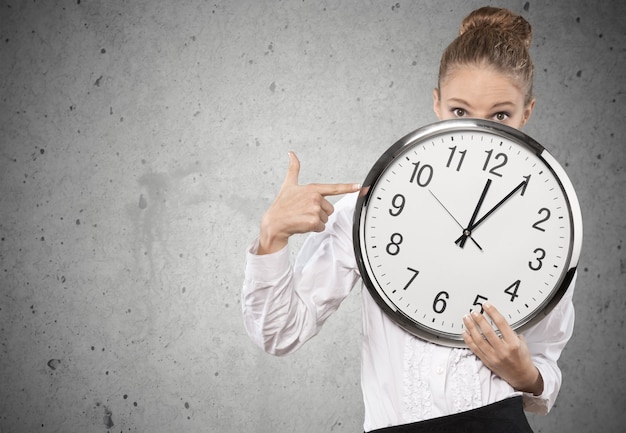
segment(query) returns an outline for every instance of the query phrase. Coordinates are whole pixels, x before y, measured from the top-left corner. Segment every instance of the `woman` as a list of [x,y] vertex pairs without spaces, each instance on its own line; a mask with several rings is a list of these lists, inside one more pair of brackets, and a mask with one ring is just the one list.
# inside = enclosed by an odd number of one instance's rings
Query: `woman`
[[[414,432],[431,431],[530,432],[523,410],[546,414],[553,405],[562,382],[557,361],[574,328],[573,283],[555,309],[539,323],[518,336],[493,305],[485,304],[483,309],[495,322],[504,338],[498,338],[494,332],[484,338],[478,328],[489,329],[485,318],[477,312],[464,318],[466,329],[464,339],[470,349],[447,348],[424,341],[403,331],[380,310],[367,291],[363,290],[362,386],[365,410],[364,431]],[[359,278],[352,245],[352,219],[357,196],[358,184],[298,184],[299,162],[295,154],[289,153],[290,161],[286,178],[275,200],[262,218],[260,236],[249,249],[242,297],[245,326],[251,338],[268,353],[283,355],[294,351],[317,333],[324,322],[339,306]],[[485,7],[472,12],[462,23],[459,35],[444,51],[440,66],[438,86],[433,92],[434,110],[439,120],[461,117],[485,118],[520,128],[528,121],[536,102],[532,93],[533,65],[529,55],[532,28],[523,18],[507,10]],[[293,268],[289,264],[288,239],[292,234],[313,232],[303,246]],[[324,197],[338,194],[349,194],[333,206]]]

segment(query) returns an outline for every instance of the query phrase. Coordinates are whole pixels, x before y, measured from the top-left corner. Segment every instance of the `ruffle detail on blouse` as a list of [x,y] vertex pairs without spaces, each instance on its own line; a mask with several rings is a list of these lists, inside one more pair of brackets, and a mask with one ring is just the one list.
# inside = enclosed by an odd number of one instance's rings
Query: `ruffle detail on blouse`
[[411,423],[427,419],[432,417],[432,396],[429,382],[430,368],[432,363],[433,345],[427,344],[408,334],[405,337],[403,390],[404,388],[402,423]]
[[449,386],[452,391],[451,396],[451,406],[452,413],[457,413],[477,408],[482,406],[481,389],[478,368],[478,362],[474,354],[469,349],[454,349],[451,354],[448,376]]

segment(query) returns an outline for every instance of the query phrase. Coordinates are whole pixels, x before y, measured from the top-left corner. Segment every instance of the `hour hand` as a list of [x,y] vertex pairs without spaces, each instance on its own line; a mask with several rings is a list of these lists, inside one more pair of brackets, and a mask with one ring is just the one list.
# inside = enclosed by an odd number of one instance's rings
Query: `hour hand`
[[461,248],[463,248],[467,239],[467,238],[471,238],[471,230],[472,230],[479,211],[485,198],[492,181],[491,179],[488,179],[484,187],[478,202],[475,208],[472,216],[468,224],[467,228],[463,229],[463,234],[454,242]]
[[468,236],[471,236],[471,232],[477,227],[501,206],[513,196],[520,190],[526,186],[528,180],[524,180],[518,185],[501,200],[479,219],[475,222],[471,222],[465,230],[463,234],[455,241],[460,247],[464,246],[459,242],[464,243],[464,242]]

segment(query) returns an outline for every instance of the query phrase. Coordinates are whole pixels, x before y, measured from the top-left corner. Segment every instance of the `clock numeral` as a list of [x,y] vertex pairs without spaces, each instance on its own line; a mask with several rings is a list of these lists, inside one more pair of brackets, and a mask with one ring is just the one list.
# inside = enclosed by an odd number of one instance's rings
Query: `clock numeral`
[[449,295],[446,291],[442,291],[437,294],[437,295],[434,300],[433,305],[433,309],[436,313],[440,314],[444,312],[447,306],[447,302],[445,302],[449,299]]
[[535,260],[537,261],[537,265],[536,265],[531,261],[528,262],[529,268],[534,271],[538,271],[542,268],[543,264],[542,260],[546,257],[546,253],[544,249],[540,248],[537,248],[533,251],[535,254],[539,253],[539,257],[536,257]]
[[511,297],[510,301],[513,302],[519,295],[516,293],[518,292],[521,281],[517,280],[512,284],[505,289],[504,292],[505,293],[511,296]]
[[407,266],[407,270],[413,272],[413,274],[408,282],[402,289],[406,291],[408,288],[413,282],[418,275],[419,273],[419,271],[415,269],[408,267]]
[[[457,146],[456,146],[448,148],[451,152],[448,160],[445,168],[449,168],[452,163],[455,154],[457,149]],[[456,167],[456,172],[460,171],[463,161],[467,152],[467,150],[463,150],[458,152],[459,156],[460,154],[460,159]]]
[[390,242],[391,243],[387,244],[386,249],[387,253],[393,256],[397,255],[400,251],[400,245],[403,241],[403,236],[399,233],[393,233],[390,238]]
[[410,179],[410,183],[416,182],[419,186],[424,187],[428,185],[431,181],[434,173],[433,167],[427,164],[421,165],[420,161],[412,164],[415,166],[412,174]]
[[[502,160],[498,165],[498,163],[489,169],[489,173],[490,173],[499,177],[502,177],[502,174],[496,171],[506,165],[508,161],[507,155],[503,153],[498,153],[493,157],[494,161]],[[482,170],[486,172],[489,167],[493,152],[493,150],[489,150],[484,152],[488,154]]]
[[393,209],[389,209],[389,212],[391,216],[398,216],[403,211],[405,204],[405,197],[401,194],[397,194],[393,197],[391,205],[392,204]]
[[[477,306],[480,306],[480,312],[482,315],[484,311],[483,307],[483,303],[489,299],[481,295],[477,295],[474,301],[473,306],[473,307]],[[472,312],[473,310],[473,308],[469,311]]]
[[539,215],[545,214],[546,215],[532,225],[532,227],[540,231],[545,232],[545,228],[541,227],[541,223],[542,224],[550,219],[551,215],[551,213],[549,209],[545,208],[541,208],[538,212]]

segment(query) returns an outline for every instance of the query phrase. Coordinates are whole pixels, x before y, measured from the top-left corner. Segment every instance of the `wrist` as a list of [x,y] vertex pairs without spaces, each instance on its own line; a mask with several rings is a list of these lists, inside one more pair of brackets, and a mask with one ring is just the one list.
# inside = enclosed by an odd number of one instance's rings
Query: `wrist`
[[544,385],[543,379],[541,374],[538,369],[534,366],[533,374],[524,381],[518,389],[520,391],[528,393],[532,393],[533,395],[538,396],[543,393]]
[[257,251],[257,255],[262,255],[274,253],[281,250],[287,245],[288,241],[288,236],[282,236],[274,231],[271,226],[263,221],[261,227],[259,238],[259,242]]

